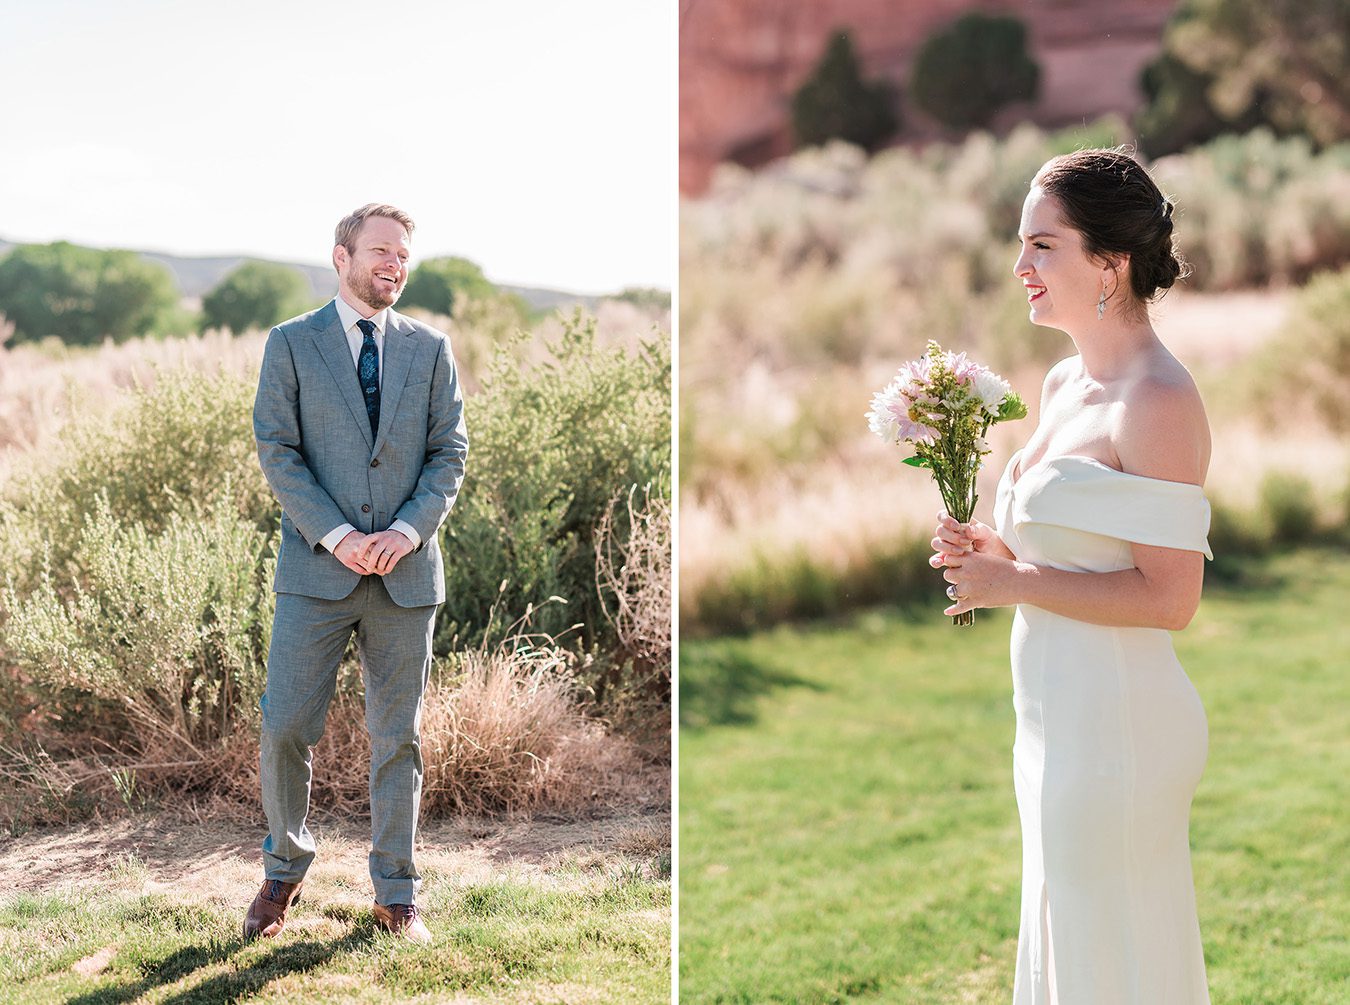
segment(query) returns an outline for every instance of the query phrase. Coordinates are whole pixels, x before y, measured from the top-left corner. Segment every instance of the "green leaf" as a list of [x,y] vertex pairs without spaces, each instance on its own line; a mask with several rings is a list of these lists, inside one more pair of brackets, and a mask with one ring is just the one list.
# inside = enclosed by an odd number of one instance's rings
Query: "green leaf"
[[925,458],[917,456],[906,458],[902,462],[908,465],[923,468],[931,467],[930,462]]

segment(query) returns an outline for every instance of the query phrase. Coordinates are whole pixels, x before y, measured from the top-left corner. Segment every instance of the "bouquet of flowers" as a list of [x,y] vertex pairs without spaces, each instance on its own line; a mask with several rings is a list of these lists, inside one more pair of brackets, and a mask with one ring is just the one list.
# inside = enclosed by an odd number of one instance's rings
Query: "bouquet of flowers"
[[[929,469],[938,485],[947,513],[962,524],[971,520],[977,501],[976,474],[990,449],[985,438],[990,427],[999,422],[1023,418],[1027,415],[1026,405],[1002,377],[963,354],[944,350],[936,341],[929,340],[925,355],[902,366],[893,381],[873,398],[868,418],[871,431],[890,443],[914,445],[915,455],[905,459],[904,463]],[[973,625],[973,611],[954,616],[955,625]]]

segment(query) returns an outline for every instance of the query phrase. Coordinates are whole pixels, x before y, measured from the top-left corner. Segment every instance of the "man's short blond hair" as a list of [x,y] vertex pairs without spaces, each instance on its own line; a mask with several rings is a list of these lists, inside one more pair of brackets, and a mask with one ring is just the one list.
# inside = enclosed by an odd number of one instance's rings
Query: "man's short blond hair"
[[369,203],[352,212],[338,223],[335,233],[335,246],[340,245],[346,248],[349,254],[355,254],[355,239],[365,221],[372,217],[386,217],[394,220],[403,226],[410,236],[414,229],[413,220],[407,213],[391,205],[383,204]]

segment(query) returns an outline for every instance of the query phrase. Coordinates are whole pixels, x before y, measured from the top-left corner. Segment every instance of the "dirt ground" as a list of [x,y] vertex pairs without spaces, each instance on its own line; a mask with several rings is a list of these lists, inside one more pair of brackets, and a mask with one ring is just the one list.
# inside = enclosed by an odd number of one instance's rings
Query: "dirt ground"
[[[207,818],[199,822],[179,814],[164,812],[63,828],[40,829],[0,840],[0,890],[11,892],[50,892],[110,884],[187,900],[218,900],[246,907],[262,878],[260,844],[266,832],[260,814],[257,822]],[[583,818],[542,815],[513,819],[470,818],[424,821],[418,833],[418,865],[425,878],[438,874],[456,883],[484,882],[504,874],[548,883],[553,872],[599,867],[617,860],[647,861],[671,848],[670,800],[656,792],[641,806],[599,810]],[[324,893],[324,901],[350,901],[354,905],[368,905],[372,893],[368,876],[369,820],[320,819],[310,824],[319,847],[305,887]]]

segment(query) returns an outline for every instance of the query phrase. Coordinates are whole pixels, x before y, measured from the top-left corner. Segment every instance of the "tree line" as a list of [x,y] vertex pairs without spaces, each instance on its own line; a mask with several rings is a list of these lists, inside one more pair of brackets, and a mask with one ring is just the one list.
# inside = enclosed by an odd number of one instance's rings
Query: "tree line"
[[[18,245],[0,260],[0,315],[11,326],[14,342],[55,337],[70,345],[92,345],[107,339],[118,340],[225,328],[236,334],[268,327],[319,305],[303,272],[291,266],[255,260],[242,262],[203,297],[199,311],[187,308],[170,269],[130,251],[90,248],[63,242]],[[453,318],[467,302],[499,301],[518,314],[524,324],[530,310],[518,296],[504,292],[486,278],[478,264],[458,256],[430,258],[416,265],[400,300],[400,308],[417,308]]]
[[[1132,122],[1142,150],[1154,158],[1188,149],[1223,135],[1267,127],[1277,136],[1306,136],[1319,150],[1350,137],[1350,76],[1344,71],[1350,54],[1350,4],[1343,0],[1182,0],[1165,26],[1160,54],[1142,70],[1139,85],[1146,100]],[[906,87],[914,108],[953,132],[987,127],[1005,106],[1037,99],[1040,71],[1029,51],[1026,27],[1017,17],[973,12],[933,31],[918,51]],[[888,79],[865,80],[848,31],[834,31],[816,68],[792,97],[792,121],[799,147],[840,139],[874,151],[902,131],[898,86]]]

